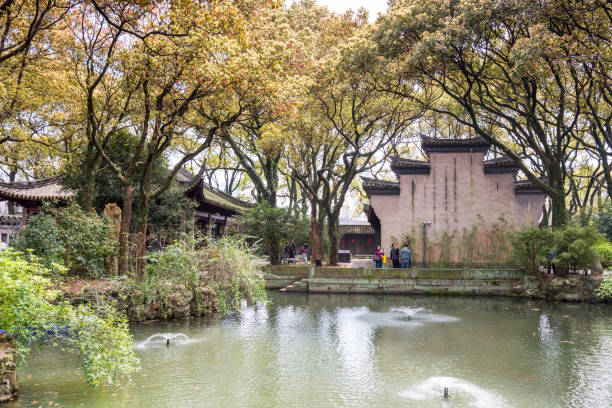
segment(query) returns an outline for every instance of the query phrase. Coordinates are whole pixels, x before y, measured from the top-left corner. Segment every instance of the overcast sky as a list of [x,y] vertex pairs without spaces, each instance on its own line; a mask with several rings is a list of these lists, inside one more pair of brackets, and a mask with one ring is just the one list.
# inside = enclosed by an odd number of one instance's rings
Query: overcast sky
[[369,17],[370,21],[375,20],[378,13],[387,10],[387,0],[315,0],[318,4],[327,6],[330,10],[341,13],[349,9],[357,10],[358,8],[363,7],[369,11]]

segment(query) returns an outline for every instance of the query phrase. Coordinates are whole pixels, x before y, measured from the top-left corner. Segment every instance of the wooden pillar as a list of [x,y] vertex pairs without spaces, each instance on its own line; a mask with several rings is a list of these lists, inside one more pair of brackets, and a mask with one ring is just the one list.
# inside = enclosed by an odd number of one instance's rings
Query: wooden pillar
[[27,225],[28,212],[28,208],[24,206],[23,208],[22,206],[22,212],[21,227],[22,229],[26,227]]
[[228,218],[226,215],[224,218],[224,223],[222,228],[223,236],[227,236],[228,226]]
[[213,214],[209,213],[208,218],[207,233],[208,237],[212,237],[212,232],[213,224],[212,215]]

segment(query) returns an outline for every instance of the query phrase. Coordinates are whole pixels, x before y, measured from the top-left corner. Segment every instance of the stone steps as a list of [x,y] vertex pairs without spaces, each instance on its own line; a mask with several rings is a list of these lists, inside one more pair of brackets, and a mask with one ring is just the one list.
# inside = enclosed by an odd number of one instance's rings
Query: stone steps
[[294,283],[289,285],[284,288],[280,289],[281,292],[308,292],[309,290],[308,278],[304,278],[299,281],[294,282]]

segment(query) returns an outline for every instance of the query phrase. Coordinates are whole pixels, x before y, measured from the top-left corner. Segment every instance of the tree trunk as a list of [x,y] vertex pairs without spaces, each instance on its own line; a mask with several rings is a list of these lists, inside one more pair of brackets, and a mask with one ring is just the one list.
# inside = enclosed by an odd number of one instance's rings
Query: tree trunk
[[280,263],[281,247],[280,238],[268,243],[270,244],[268,246],[270,264],[275,265],[279,265]]
[[312,245],[312,249],[311,260],[314,264],[316,260],[321,259],[323,253],[322,249],[321,228],[318,217],[317,212],[317,204],[316,200],[311,200],[311,227]]
[[337,234],[338,228],[338,216],[328,214],[328,234],[330,242],[329,254],[328,258],[330,266],[338,266],[338,238]]
[[80,199],[80,204],[84,211],[90,211],[94,208],[95,192],[95,179],[100,163],[100,154],[95,149],[92,143],[90,142],[87,153],[87,163],[84,176],[85,180]]
[[[147,213],[141,216],[144,218],[141,222],[138,229],[137,236],[136,240],[137,240],[136,246],[137,250],[136,257],[136,282],[142,282],[144,281],[146,266],[146,258],[148,219]],[[143,208],[143,211],[148,211],[148,208]]]
[[132,214],[132,206],[134,195],[134,188],[131,184],[124,186],[124,194],[121,223],[120,227],[119,240],[119,274],[126,276],[129,274],[129,233]]
[[568,219],[568,214],[566,204],[565,186],[563,174],[563,171],[560,165],[558,166],[554,164],[548,166],[548,173],[550,178],[549,183],[550,187],[554,190],[554,194],[550,194],[552,219],[551,224],[552,228],[560,228],[564,226]]
[[136,280],[141,283],[144,280],[146,265],[147,233],[148,227],[148,216],[150,207],[152,172],[152,165],[153,161],[151,159],[147,167],[143,178],[141,187],[142,197],[141,207],[137,239],[136,272]]
[[[7,206],[9,216],[10,215],[15,215],[15,203],[12,201],[8,201]],[[17,172],[15,169],[11,169],[10,173],[9,174],[9,181],[11,184],[15,182]]]

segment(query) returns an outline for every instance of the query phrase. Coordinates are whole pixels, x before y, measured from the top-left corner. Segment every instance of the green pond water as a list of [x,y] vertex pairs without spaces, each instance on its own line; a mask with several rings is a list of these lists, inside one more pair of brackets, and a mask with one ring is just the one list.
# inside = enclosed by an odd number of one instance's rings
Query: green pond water
[[[22,388],[18,399],[6,405],[10,408],[39,406],[92,407],[474,407],[612,407],[612,305],[548,303],[501,298],[356,296],[344,295],[312,295],[271,293],[270,305],[247,307],[238,315],[136,325],[133,329],[137,351],[142,361],[142,371],[122,387],[86,388],[74,358],[51,350],[33,351],[28,365],[19,372]],[[449,399],[443,399],[444,386],[449,389]],[[170,347],[166,347],[166,337],[171,337]]]

